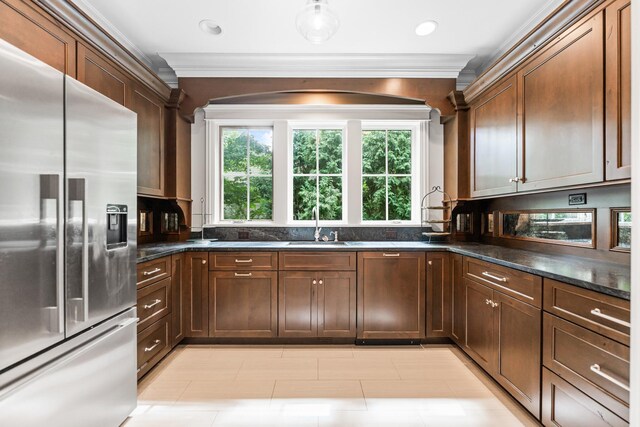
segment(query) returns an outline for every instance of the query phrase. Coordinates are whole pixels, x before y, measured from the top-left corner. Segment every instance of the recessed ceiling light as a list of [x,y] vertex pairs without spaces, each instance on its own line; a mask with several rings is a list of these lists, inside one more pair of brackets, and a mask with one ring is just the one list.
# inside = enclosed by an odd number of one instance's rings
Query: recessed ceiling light
[[424,36],[428,35],[432,33],[437,29],[438,25],[437,21],[430,20],[422,23],[417,26],[415,30],[416,34],[420,36]]
[[199,24],[200,29],[204,32],[213,35],[220,35],[222,32],[222,28],[217,24],[211,20],[202,20]]

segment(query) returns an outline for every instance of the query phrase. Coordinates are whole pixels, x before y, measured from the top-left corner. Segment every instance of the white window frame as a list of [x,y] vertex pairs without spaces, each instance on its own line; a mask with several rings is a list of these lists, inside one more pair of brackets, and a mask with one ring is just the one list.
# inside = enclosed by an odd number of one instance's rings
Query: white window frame
[[[411,220],[364,220],[362,194],[357,202],[360,216],[360,224],[368,226],[411,225],[419,225],[421,222],[421,210],[420,206],[421,196],[426,188],[425,178],[428,173],[428,160],[425,155],[428,151],[427,149],[423,155],[424,138],[426,133],[423,125],[418,121],[362,121],[362,126],[360,132],[360,145],[362,148],[362,133],[366,131],[384,131],[407,130],[412,131],[411,154],[411,173],[407,175],[411,178]],[[362,169],[362,153],[361,149],[358,161],[359,180],[358,182],[361,189],[364,176]],[[373,174],[385,177],[385,185],[387,185],[389,176],[395,174],[388,174],[388,152],[385,161],[385,175]],[[387,204],[387,216],[388,218],[388,202]],[[365,174],[371,177],[372,174]]]
[[[252,224],[262,222],[273,222],[273,213],[274,197],[273,184],[274,180],[273,155],[274,148],[273,137],[274,130],[273,126],[257,126],[235,125],[227,125],[223,126],[219,126],[220,154],[220,180],[219,191],[220,195],[219,200],[219,217],[221,222],[244,222]],[[247,170],[243,173],[235,172],[229,173],[225,173],[224,168],[224,147],[222,134],[225,129],[235,129],[248,131],[255,130],[271,130],[271,141],[272,155],[271,174],[267,175],[260,174],[256,175],[250,173],[250,150],[248,140],[247,143]],[[225,176],[231,176],[246,177],[247,181],[247,185],[246,200],[247,204],[246,209],[246,218],[242,219],[228,219],[224,217],[224,180]],[[271,178],[272,184],[272,214],[271,219],[262,219],[254,220],[250,219],[250,199],[251,177],[256,177]]]
[[[288,121],[287,138],[287,225],[292,226],[311,226],[315,225],[315,220],[295,220],[293,217],[293,182],[294,178],[293,165],[293,134],[294,130],[342,130],[342,174],[320,174],[318,163],[318,157],[316,157],[316,174],[311,174],[308,176],[340,176],[342,180],[342,220],[321,220],[318,222],[324,226],[344,226],[348,224],[348,179],[349,175],[347,171],[348,167],[347,162],[348,156],[347,152],[348,130],[346,121]],[[319,193],[317,196],[317,207],[319,202]]]
[[[415,226],[420,224],[420,198],[429,187],[429,179],[441,185],[441,178],[436,169],[430,169],[430,152],[434,149],[434,159],[439,165],[442,147],[437,136],[432,145],[430,141],[430,110],[429,106],[349,105],[212,105],[204,108],[202,133],[203,175],[194,175],[204,177],[202,188],[203,193],[193,193],[197,204],[201,197],[205,200],[205,224],[217,227],[249,225],[257,227],[314,227],[314,221],[293,221],[293,160],[292,129],[305,127],[313,129],[330,128],[343,130],[343,168],[342,172],[343,204],[343,221],[321,221],[322,226],[376,227]],[[273,217],[272,221],[260,220],[222,220],[222,153],[220,127],[273,127]],[[412,156],[412,221],[362,221],[362,130],[375,129],[394,129],[411,128],[413,137]]]

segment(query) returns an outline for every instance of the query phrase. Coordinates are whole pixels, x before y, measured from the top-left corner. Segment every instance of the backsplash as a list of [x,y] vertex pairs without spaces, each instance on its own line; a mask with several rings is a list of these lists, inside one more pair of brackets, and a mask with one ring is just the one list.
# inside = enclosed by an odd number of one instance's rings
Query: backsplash
[[[213,227],[205,229],[204,238],[209,239],[214,239],[230,241],[246,240],[251,241],[313,241],[314,227]],[[416,241],[429,240],[420,234],[427,229],[419,227],[326,227],[321,232],[321,236],[337,230],[340,241]],[[446,237],[432,237],[431,242],[440,242],[447,241]],[[200,238],[200,232],[194,232],[190,234],[192,238]]]

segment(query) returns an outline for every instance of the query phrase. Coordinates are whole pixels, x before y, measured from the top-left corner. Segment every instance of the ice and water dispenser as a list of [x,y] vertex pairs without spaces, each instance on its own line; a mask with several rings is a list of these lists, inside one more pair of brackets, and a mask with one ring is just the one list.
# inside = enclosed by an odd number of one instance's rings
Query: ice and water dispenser
[[127,246],[127,227],[128,207],[125,205],[109,204],[107,207],[107,250],[110,250]]

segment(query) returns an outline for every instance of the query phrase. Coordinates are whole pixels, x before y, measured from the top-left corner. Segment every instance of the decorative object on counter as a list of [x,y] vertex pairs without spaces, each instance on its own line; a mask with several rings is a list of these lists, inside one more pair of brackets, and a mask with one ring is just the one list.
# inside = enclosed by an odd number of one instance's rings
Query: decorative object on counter
[[166,234],[174,234],[179,233],[179,225],[178,214],[174,212],[163,212],[161,218],[161,233]]
[[494,223],[495,225],[495,213],[493,212],[489,212],[484,214],[483,213],[482,230],[482,234],[493,236],[494,234],[495,228]]
[[308,0],[307,3],[297,16],[296,23],[297,28],[301,35],[314,44],[320,44],[330,39],[336,32],[340,24],[338,17],[328,6],[327,0]]
[[630,208],[611,208],[611,250],[621,252],[630,252],[631,242],[632,214]]
[[455,229],[457,233],[462,233],[473,234],[473,213],[460,213],[456,215],[456,225]]
[[562,210],[544,211],[536,210],[510,211],[500,212],[500,228],[499,237],[536,241],[541,241],[546,243],[595,248],[595,210],[591,209]]
[[[448,194],[443,191],[440,186],[434,186],[431,191],[424,196],[421,202],[421,211],[422,229],[428,228],[432,231],[423,231],[421,235],[428,237],[429,243],[432,237],[437,236],[451,236],[451,199]],[[442,201],[440,205],[430,203],[430,196],[435,194],[442,195]],[[425,201],[427,204],[425,207]]]

